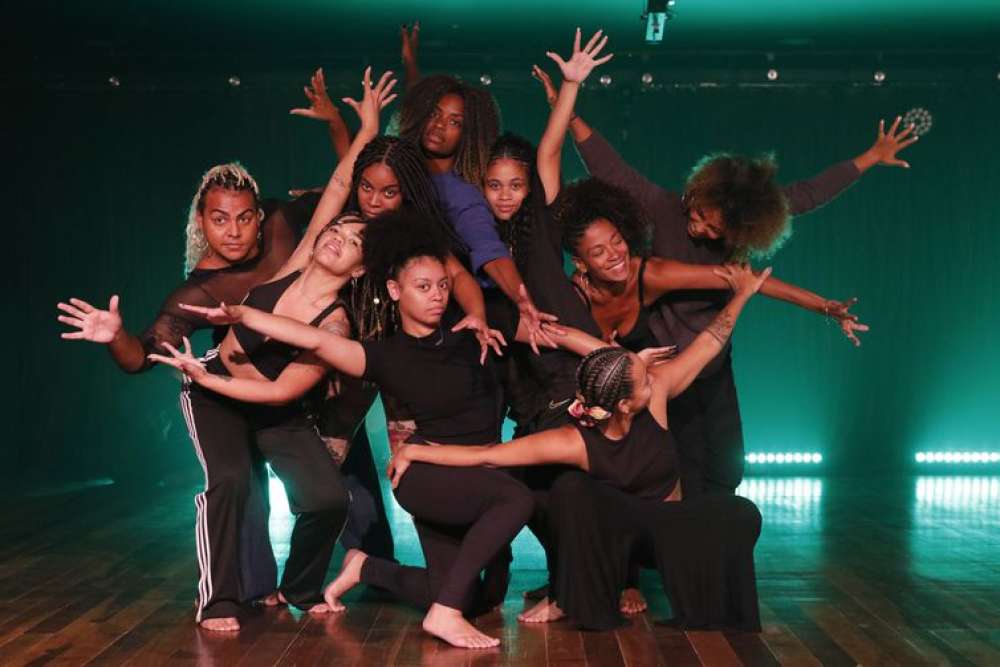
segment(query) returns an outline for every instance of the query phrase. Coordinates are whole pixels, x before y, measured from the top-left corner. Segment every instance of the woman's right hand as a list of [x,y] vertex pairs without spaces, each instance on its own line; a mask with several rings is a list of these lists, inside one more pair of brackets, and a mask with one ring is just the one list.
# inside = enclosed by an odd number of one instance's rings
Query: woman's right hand
[[148,358],[153,362],[160,363],[174,367],[196,382],[201,380],[209,374],[204,365],[193,355],[190,341],[187,337],[183,337],[184,351],[180,351],[164,340],[161,344],[171,355],[148,354]]
[[366,133],[373,138],[379,133],[379,112],[396,98],[397,94],[390,94],[398,81],[392,77],[393,71],[386,71],[373,87],[372,82],[372,69],[370,65],[365,69],[362,82],[363,88],[363,93],[361,101],[343,97],[342,101],[353,108],[361,121],[361,126],[359,133]]
[[542,84],[547,101],[550,107],[554,106],[557,99],[557,91],[549,75],[537,65],[532,65],[532,76]]
[[401,479],[413,461],[410,455],[411,448],[418,445],[406,444],[399,447],[390,459],[387,469],[387,476],[390,480],[392,489],[396,489]]
[[319,68],[313,74],[310,81],[310,85],[304,87],[304,93],[310,103],[309,108],[294,108],[290,110],[290,114],[323,121],[327,123],[337,121],[340,117],[339,111],[332,102],[327,93],[323,69]]
[[749,264],[734,264],[724,265],[713,270],[716,275],[726,280],[735,294],[748,297],[756,293],[771,274],[771,267],[766,268],[758,274],[754,274]]
[[419,42],[420,23],[417,20],[409,31],[406,24],[402,25],[400,30],[401,38],[401,62],[408,70],[417,68],[417,57]]
[[222,303],[218,306],[214,307],[205,307],[179,303],[180,308],[200,315],[211,324],[218,326],[232,325],[242,321],[242,309],[238,306],[232,306]]
[[581,30],[577,28],[575,35],[572,55],[568,61],[564,61],[560,55],[554,52],[547,52],[546,55],[558,65],[562,73],[564,82],[581,83],[586,79],[594,68],[609,61],[613,58],[613,53],[600,58],[596,57],[608,42],[608,36],[603,34],[603,30],[598,30],[590,39],[585,47],[581,48]]
[[76,327],[78,331],[61,333],[61,338],[67,340],[87,340],[92,342],[105,344],[110,343],[117,337],[122,330],[122,321],[119,311],[119,297],[115,295],[110,298],[108,310],[101,310],[80,299],[74,298],[69,299],[69,303],[58,303],[57,308],[68,315],[58,315],[58,321],[69,326]]

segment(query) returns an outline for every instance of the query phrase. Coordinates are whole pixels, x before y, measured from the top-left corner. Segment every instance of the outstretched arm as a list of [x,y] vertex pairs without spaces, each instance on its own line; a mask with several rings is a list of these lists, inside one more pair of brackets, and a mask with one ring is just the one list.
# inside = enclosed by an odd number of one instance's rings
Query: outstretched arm
[[537,150],[537,163],[538,173],[544,189],[546,204],[551,204],[559,193],[561,178],[561,165],[562,149],[566,132],[571,120],[576,99],[580,85],[595,67],[610,60],[614,54],[609,54],[598,59],[598,55],[609,39],[600,30],[593,35],[585,47],[581,49],[581,32],[577,27],[571,58],[567,63],[555,52],[547,52],[547,56],[559,65],[564,79]]
[[402,445],[391,460],[387,471],[394,489],[412,461],[446,466],[467,467],[486,465],[500,467],[549,464],[565,464],[588,470],[589,466],[583,441],[578,432],[572,427],[564,426],[492,446],[442,445]]
[[78,298],[70,298],[68,303],[60,302],[56,306],[63,314],[57,316],[57,321],[78,329],[74,331],[61,333],[60,337],[65,340],[85,340],[106,345],[115,363],[125,372],[134,373],[147,369],[146,352],[140,339],[124,329],[119,309],[119,295],[114,295],[110,298],[107,310],[101,310]]
[[419,41],[420,24],[417,20],[413,26],[412,30],[408,31],[406,23],[401,26],[401,60],[404,67],[406,80],[405,87],[408,91],[420,80],[420,75],[417,60]]
[[323,193],[302,239],[292,255],[275,277],[282,276],[305,267],[321,230],[342,210],[349,198],[354,166],[358,156],[366,145],[379,134],[379,111],[397,97],[390,92],[396,83],[391,71],[385,72],[376,84],[372,86],[372,70],[369,66],[365,71],[362,84],[364,89],[361,102],[346,97],[342,100],[354,109],[361,120],[361,126],[344,158],[338,163]]
[[339,111],[330,99],[327,93],[323,68],[318,68],[311,77],[310,84],[304,87],[304,93],[310,103],[309,107],[292,108],[290,114],[322,121],[327,123],[330,139],[339,160],[343,160],[350,148],[351,140],[350,133]]
[[364,374],[366,357],[364,349],[360,343],[333,332],[320,329],[287,317],[267,313],[248,306],[230,306],[224,304],[216,308],[206,308],[181,304],[182,308],[200,314],[215,325],[230,325],[238,323],[274,339],[313,353],[326,364],[349,376],[360,377]]

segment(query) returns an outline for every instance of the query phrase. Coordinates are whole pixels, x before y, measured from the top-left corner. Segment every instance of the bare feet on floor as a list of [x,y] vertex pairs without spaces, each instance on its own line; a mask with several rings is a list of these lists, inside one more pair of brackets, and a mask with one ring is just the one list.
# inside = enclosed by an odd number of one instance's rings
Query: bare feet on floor
[[646,600],[640,591],[636,588],[627,588],[623,590],[620,599],[620,611],[628,615],[634,615],[646,611],[648,607]]
[[544,623],[557,621],[565,617],[565,613],[561,610],[556,602],[546,597],[529,610],[519,615],[518,620],[525,623]]
[[484,649],[496,647],[500,644],[500,639],[489,636],[479,631],[464,618],[459,610],[435,603],[430,608],[423,621],[422,626],[425,631],[455,647],[475,649]]
[[203,629],[215,632],[238,632],[240,628],[239,620],[235,617],[219,617],[217,618],[211,618],[203,619],[198,625]]
[[360,574],[362,566],[367,557],[364,552],[354,549],[349,549],[345,555],[340,572],[336,578],[325,588],[324,597],[328,611],[337,612],[343,612],[346,608],[340,600],[343,595],[360,582]]
[[[268,607],[272,607],[288,605],[288,601],[280,591],[276,591],[262,599],[263,606]],[[324,614],[329,613],[334,610],[325,602],[312,605],[307,611],[312,614]]]

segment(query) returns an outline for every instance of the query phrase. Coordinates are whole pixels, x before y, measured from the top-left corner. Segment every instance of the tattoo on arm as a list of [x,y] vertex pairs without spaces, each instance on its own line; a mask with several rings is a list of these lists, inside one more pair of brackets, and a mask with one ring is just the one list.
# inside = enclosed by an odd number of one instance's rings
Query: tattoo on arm
[[720,345],[724,346],[731,335],[733,329],[735,324],[735,316],[730,312],[731,308],[728,306],[719,313],[719,314],[705,330],[716,339]]
[[343,337],[348,337],[350,332],[349,327],[346,323],[339,321],[335,321],[320,327],[325,331],[330,332]]

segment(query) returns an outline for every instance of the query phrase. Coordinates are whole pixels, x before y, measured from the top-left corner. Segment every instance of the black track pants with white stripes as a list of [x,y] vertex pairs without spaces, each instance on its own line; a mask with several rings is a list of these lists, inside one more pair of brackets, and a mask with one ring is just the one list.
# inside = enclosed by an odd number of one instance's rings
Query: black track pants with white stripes
[[196,385],[185,385],[181,395],[181,404],[196,453],[205,473],[205,490],[196,496],[196,543],[200,571],[197,620],[241,615],[239,572],[240,531],[252,478],[252,450],[258,448],[285,486],[292,512],[296,514],[289,554],[279,589],[291,604],[304,609],[322,602],[322,587],[334,546],[346,520],[349,498],[337,468],[312,425],[300,414],[294,414],[278,423],[261,421],[257,416],[278,414],[275,410],[230,400]]

